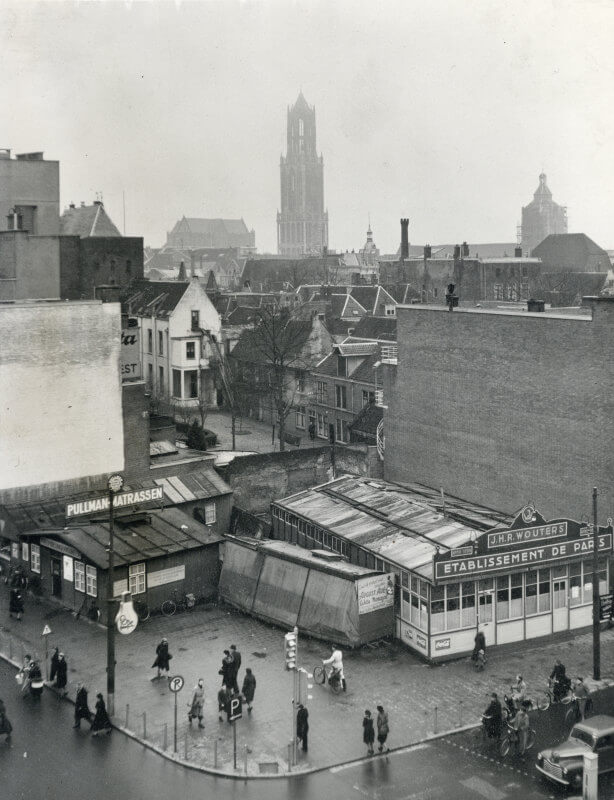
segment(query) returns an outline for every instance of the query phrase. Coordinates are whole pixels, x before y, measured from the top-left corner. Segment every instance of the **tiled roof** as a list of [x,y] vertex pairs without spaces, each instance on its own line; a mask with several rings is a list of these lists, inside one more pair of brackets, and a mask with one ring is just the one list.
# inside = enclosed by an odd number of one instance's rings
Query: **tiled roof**
[[[247,329],[243,331],[231,354],[233,358],[242,361],[248,361],[254,363],[266,363],[270,361],[268,355],[272,349],[272,341],[263,333],[263,329],[258,326],[253,329]],[[290,320],[280,330],[276,345],[280,352],[286,352],[286,363],[289,357],[296,357],[305,345],[313,329],[313,320]]]
[[360,412],[354,420],[350,423],[349,428],[353,431],[375,437],[377,433],[377,428],[383,417],[383,408],[373,403],[368,403]]
[[254,322],[257,318],[258,309],[244,306],[238,306],[230,312],[229,312],[225,319],[225,325],[246,325]]
[[220,227],[228,233],[239,234],[250,234],[243,219],[230,219],[214,218],[210,219],[200,218],[188,218],[184,217],[176,223],[171,233],[175,233],[186,230],[192,233],[203,234],[212,234]]
[[375,352],[366,357],[352,373],[350,377],[352,381],[360,383],[374,384],[377,376],[376,377],[375,365],[380,359],[379,353]]
[[82,238],[95,237],[121,237],[121,233],[110,219],[105,210],[102,202],[96,201],[93,205],[67,208],[63,213],[60,219],[60,235],[67,235],[78,236]]
[[121,295],[122,310],[126,313],[137,315],[142,314],[151,315],[155,310],[156,316],[169,316],[180,301],[188,287],[189,283],[164,281],[154,282],[142,280],[132,283]]
[[367,316],[358,320],[352,334],[352,339],[363,339],[377,341],[396,341],[397,322],[396,317],[381,317]]
[[582,232],[577,234],[551,234],[532,250],[532,256],[541,258],[545,272],[551,269],[568,269],[572,271],[607,271],[610,265],[608,253]]

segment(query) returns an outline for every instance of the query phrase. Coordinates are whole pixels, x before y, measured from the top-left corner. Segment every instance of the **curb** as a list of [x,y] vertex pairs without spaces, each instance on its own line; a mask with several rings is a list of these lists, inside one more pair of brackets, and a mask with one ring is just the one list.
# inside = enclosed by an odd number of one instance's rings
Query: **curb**
[[[387,756],[411,750],[419,745],[474,729],[480,726],[480,722],[429,735],[413,743],[399,746],[392,748],[386,753],[378,754],[374,756],[364,756],[336,764],[305,768],[296,767],[294,771],[270,775],[260,775],[238,774],[200,765],[186,761],[175,755],[144,739],[124,726],[112,720],[112,727],[149,750],[171,762],[188,769],[219,777],[237,781],[270,780],[290,779],[306,775],[328,771],[338,771],[372,761],[382,755]],[[0,652],[0,659],[19,670],[20,663]],[[74,701],[66,694],[63,699],[74,705]],[[44,688],[57,696],[51,687],[45,684]]]

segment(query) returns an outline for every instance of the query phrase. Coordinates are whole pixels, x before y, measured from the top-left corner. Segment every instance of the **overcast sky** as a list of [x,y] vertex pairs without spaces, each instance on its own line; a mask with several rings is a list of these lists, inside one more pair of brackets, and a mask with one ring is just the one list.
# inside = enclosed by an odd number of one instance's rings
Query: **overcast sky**
[[316,107],[318,147],[324,158],[325,203],[329,211],[330,247],[340,249],[359,248],[364,243],[369,213],[376,243],[384,253],[397,251],[400,216],[409,216],[411,243],[514,241],[522,207],[531,200],[543,168],[556,201],[568,207],[570,231],[584,231],[604,247],[614,247],[614,165],[612,93],[614,82],[614,1],[580,0],[573,2],[469,0],[401,0],[294,2],[111,3],[2,2],[0,41],[0,146],[19,152],[43,149],[46,158],[60,160],[61,204],[91,202],[100,190],[111,218],[122,229],[122,191],[126,201],[126,234],[144,236],[146,244],[159,247],[180,216],[242,218],[255,231],[258,250],[276,252],[276,213],[280,203],[279,158],[285,147],[286,110],[302,89],[307,101]]

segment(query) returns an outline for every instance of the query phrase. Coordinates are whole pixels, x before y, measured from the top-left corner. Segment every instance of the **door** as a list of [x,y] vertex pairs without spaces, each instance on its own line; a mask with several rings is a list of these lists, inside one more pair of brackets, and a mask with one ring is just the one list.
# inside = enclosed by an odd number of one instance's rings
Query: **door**
[[51,557],[51,570],[52,586],[51,588],[52,596],[57,597],[62,597],[62,564],[61,560]]
[[553,632],[555,632],[568,629],[568,606],[567,577],[554,579],[552,583],[553,591]]
[[490,590],[482,591],[478,590],[478,611],[477,630],[484,633],[487,647],[496,643],[495,619],[494,606],[494,591]]

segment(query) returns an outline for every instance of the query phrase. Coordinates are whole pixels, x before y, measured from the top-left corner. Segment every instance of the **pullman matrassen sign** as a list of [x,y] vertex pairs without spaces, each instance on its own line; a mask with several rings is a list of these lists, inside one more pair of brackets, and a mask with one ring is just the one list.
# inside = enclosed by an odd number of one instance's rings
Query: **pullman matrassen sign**
[[[470,544],[434,556],[434,581],[458,579],[492,573],[535,568],[545,564],[590,556],[593,551],[592,527],[573,520],[559,519],[547,522],[537,511],[528,506],[521,511],[508,529],[492,529],[481,534]],[[613,535],[612,520],[608,518],[608,526],[599,526],[598,539],[598,552],[609,553],[613,548]]]
[[[114,494],[113,501],[113,505],[114,509],[150,502],[157,502],[162,500],[164,496],[164,492],[162,487],[155,487],[136,491],[129,491]],[[65,510],[65,517],[68,518],[77,516],[90,515],[109,510],[109,494],[98,497],[67,504]]]

